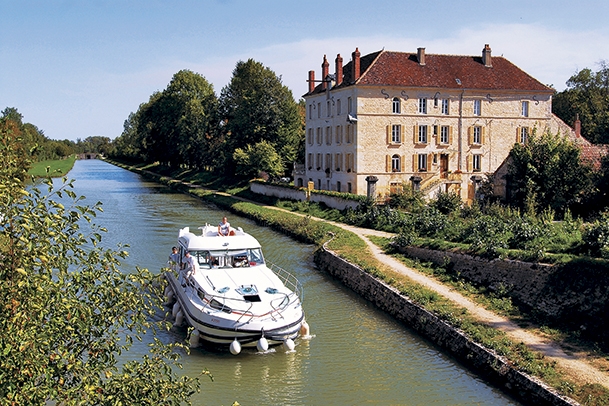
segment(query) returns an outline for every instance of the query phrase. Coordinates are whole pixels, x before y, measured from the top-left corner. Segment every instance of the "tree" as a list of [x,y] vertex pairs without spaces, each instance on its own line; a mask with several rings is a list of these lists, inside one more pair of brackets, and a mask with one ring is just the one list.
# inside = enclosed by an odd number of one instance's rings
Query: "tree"
[[579,148],[568,139],[558,134],[554,135],[548,132],[538,136],[535,130],[525,145],[516,144],[509,154],[510,160],[507,178],[509,190],[509,203],[528,212],[534,212],[539,213],[547,209],[551,209],[556,213],[560,214],[581,204],[589,197],[593,189],[591,168],[581,162]]
[[[300,143],[304,143],[304,133],[301,116],[299,110],[290,90],[281,83],[281,79],[272,71],[256,61],[250,59],[245,62],[241,61],[236,64],[230,84],[222,89],[220,100],[220,112],[226,136],[226,147],[229,151],[244,150],[263,141],[269,142],[282,159],[282,171],[287,171],[292,163],[298,158]],[[235,162],[233,154],[226,156],[226,167],[232,167]]]
[[[96,212],[102,210],[100,202],[90,207],[81,204],[83,197],[77,197],[72,190],[72,182],[65,179],[60,187],[54,187],[50,177],[39,187],[26,188],[21,180],[25,171],[18,145],[11,133],[11,127],[1,126],[0,130],[3,164],[0,174],[0,297],[4,298],[0,310],[0,404],[60,404],[64,405],[139,404],[177,405],[188,403],[191,395],[199,389],[199,378],[179,377],[171,370],[179,358],[172,345],[165,345],[154,337],[150,345],[150,353],[140,361],[128,361],[119,366],[117,356],[128,349],[134,340],[153,334],[161,326],[151,321],[151,315],[157,311],[160,300],[151,284],[153,277],[147,270],[137,269],[131,273],[120,272],[120,259],[128,255],[121,246],[117,252],[100,247],[104,228],[93,223]],[[81,229],[82,224],[89,224],[89,230]],[[3,119],[2,124],[11,121]]]
[[606,61],[601,61],[599,71],[595,72],[588,68],[582,70],[573,75],[567,82],[567,89],[554,95],[552,107],[553,112],[565,122],[571,124],[579,117],[581,121],[582,134],[585,138],[594,143],[609,143],[609,66]]
[[236,165],[236,174],[251,177],[259,176],[262,171],[272,178],[280,177],[283,173],[283,166],[281,158],[273,146],[267,141],[261,141],[253,146],[247,145],[245,149],[237,148],[233,155],[233,159]]

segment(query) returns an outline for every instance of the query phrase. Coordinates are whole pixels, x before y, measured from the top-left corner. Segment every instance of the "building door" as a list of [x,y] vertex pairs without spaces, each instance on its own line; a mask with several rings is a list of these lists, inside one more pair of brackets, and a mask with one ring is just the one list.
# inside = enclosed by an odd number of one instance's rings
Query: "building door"
[[440,154],[440,177],[443,178],[447,178],[448,172],[448,167],[449,163],[448,161],[449,155],[447,154]]

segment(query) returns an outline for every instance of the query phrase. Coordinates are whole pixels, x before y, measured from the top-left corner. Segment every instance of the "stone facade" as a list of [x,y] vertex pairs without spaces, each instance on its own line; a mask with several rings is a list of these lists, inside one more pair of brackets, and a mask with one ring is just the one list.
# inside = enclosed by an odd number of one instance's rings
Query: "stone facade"
[[295,183],[304,184],[312,180],[316,189],[346,192],[382,198],[406,184],[421,190],[428,196],[433,196],[438,190],[458,192],[464,200],[471,201],[475,195],[476,186],[484,173],[493,173],[503,164],[515,142],[523,142],[533,130],[555,132],[570,129],[551,113],[552,90],[531,77],[504,58],[492,58],[487,44],[481,57],[442,55],[426,55],[422,47],[416,54],[382,51],[360,57],[358,49],[353,53],[351,62],[343,68],[341,56],[337,56],[335,74],[329,74],[329,63],[324,56],[321,84],[316,85],[314,71],[309,71],[309,92],[303,96],[306,101],[306,138],[305,171],[295,176]]

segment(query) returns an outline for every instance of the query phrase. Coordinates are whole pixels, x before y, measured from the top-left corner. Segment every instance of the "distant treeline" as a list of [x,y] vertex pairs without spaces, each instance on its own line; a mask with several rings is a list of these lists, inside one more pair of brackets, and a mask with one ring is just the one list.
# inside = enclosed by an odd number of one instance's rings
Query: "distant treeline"
[[211,84],[201,75],[184,69],[174,75],[166,89],[152,94],[147,102],[141,104],[136,112],[130,114],[124,124],[124,131],[112,144],[110,156],[118,159],[151,163],[156,162],[174,168],[183,167],[193,169],[214,171],[223,175],[248,177],[257,176],[263,172],[274,178],[291,172],[293,162],[304,160],[304,108],[295,101],[291,91],[281,83],[281,78],[260,63],[251,59],[237,63],[230,82],[217,97]]

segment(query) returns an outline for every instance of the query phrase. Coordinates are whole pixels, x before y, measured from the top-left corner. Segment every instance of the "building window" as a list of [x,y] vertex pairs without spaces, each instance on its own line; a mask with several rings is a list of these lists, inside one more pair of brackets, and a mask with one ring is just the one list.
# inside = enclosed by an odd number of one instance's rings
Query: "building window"
[[473,110],[473,114],[476,116],[480,116],[481,114],[481,100],[474,100]]
[[332,127],[328,126],[326,128],[326,138],[325,136],[326,141],[326,145],[331,145],[332,143]]
[[392,112],[395,114],[400,114],[401,112],[400,100],[396,97],[397,98],[393,98],[392,103]]
[[352,186],[351,182],[348,182],[347,185],[347,193],[352,193]]
[[336,187],[337,192],[341,192],[341,183],[342,182],[338,181],[337,180]]
[[427,144],[428,142],[428,126],[426,125],[422,125],[418,127],[418,135],[417,142],[421,144]]
[[440,143],[443,144],[449,144],[450,142],[449,137],[450,139],[450,127],[448,126],[441,126],[440,131]]
[[401,142],[401,125],[395,124],[393,126],[392,124],[391,138],[391,142],[395,144],[400,144]]
[[314,140],[313,134],[313,130],[314,129],[310,128],[308,130],[308,144],[311,145],[313,144],[313,138]]
[[421,172],[425,172],[427,171],[428,163],[428,156],[425,154],[418,154],[418,171]]
[[337,126],[336,129],[336,136],[335,136],[337,145],[342,143],[343,135],[343,127],[341,126]]
[[353,154],[346,154],[346,160],[345,165],[347,173],[348,172],[352,172],[354,169]]
[[313,167],[313,154],[311,153],[310,152],[307,156],[307,164],[308,170],[311,170]]
[[527,127],[521,127],[519,133],[519,142],[522,144],[526,144],[528,140],[529,136],[529,128]]
[[444,99],[442,100],[441,113],[444,115],[449,115],[449,101],[448,99]]
[[337,153],[335,156],[335,161],[336,171],[339,172],[341,171],[342,165],[343,157],[342,153]]
[[481,145],[482,143],[482,127],[478,126],[474,126],[472,129],[472,135],[471,144]]
[[321,104],[319,103],[317,103],[317,108],[318,118],[321,118]]
[[312,114],[313,104],[310,104],[309,107],[309,119],[312,119],[313,114],[312,116]]
[[472,156],[472,170],[475,172],[480,172],[481,170],[481,160],[482,156],[479,154],[475,154],[473,155]]
[[392,156],[391,161],[391,166],[392,172],[400,172],[401,170],[401,159],[399,155],[396,154]]
[[321,153],[317,153],[316,156],[316,170],[321,170],[322,159],[322,155]]
[[321,127],[318,127],[316,130],[316,140],[318,145],[321,145],[322,143],[322,131]]
[[327,102],[327,117],[330,117],[331,115],[331,102],[329,99]]
[[522,101],[521,111],[521,115],[524,117],[529,117],[529,102],[527,101]]
[[341,115],[342,113],[341,100],[339,99],[338,98],[336,102],[337,110],[337,115]]
[[353,113],[352,98],[350,97],[348,97],[348,113],[351,114]]
[[418,108],[418,112],[421,114],[427,114],[427,99],[421,98],[419,100]]
[[332,169],[332,154],[326,154],[325,169],[326,173],[329,173]]
[[349,144],[353,142],[353,132],[354,130],[353,125],[349,124],[348,123],[347,128],[346,142]]

